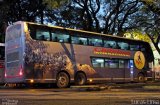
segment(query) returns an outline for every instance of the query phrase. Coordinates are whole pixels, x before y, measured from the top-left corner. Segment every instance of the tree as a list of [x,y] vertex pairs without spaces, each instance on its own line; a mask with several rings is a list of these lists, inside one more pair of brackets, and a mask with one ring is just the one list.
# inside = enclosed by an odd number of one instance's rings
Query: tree
[[[66,0],[4,0],[0,2],[0,39],[4,39],[2,40],[4,41],[5,30],[8,25],[14,23],[12,22],[21,21],[26,21],[35,22],[39,22],[43,24],[45,20],[44,21],[45,15],[45,11],[48,11],[50,7],[52,7],[59,8],[57,7],[63,4],[61,3],[65,3],[63,2],[68,0]],[[51,1],[54,3],[57,3],[57,5],[51,5]]]
[[105,14],[103,17],[105,22],[104,23],[104,27],[103,32],[109,34],[107,33],[112,34],[116,34],[120,36],[123,36],[123,34],[126,30],[135,28],[135,26],[134,26],[132,21],[131,20],[131,19],[134,20],[134,18],[131,18],[136,16],[139,9],[139,5],[140,6],[142,5],[137,1],[139,0],[115,0],[109,1],[111,0],[105,0],[107,1],[104,6],[104,12],[105,10],[104,14]]
[[115,34],[120,35],[124,32],[129,29],[135,28],[135,25],[132,24],[135,23],[129,20],[133,19],[137,14],[138,9],[139,11],[139,6],[143,5],[137,1],[139,0],[136,0],[92,0],[72,0],[72,1],[66,8],[59,11],[60,12],[52,12],[50,16],[50,20],[54,20],[54,22],[58,25],[66,27],[70,27],[69,24],[73,27],[76,28],[91,31],[100,32],[108,34]]
[[143,31],[145,31],[149,38],[150,38],[156,49],[159,53],[160,55],[160,49],[158,45],[160,42],[160,1],[158,0],[141,0],[141,1],[144,5],[144,10],[143,8],[144,13],[142,14],[147,14],[147,19],[145,19],[145,21],[141,19],[141,20],[138,21],[140,22],[137,22]]

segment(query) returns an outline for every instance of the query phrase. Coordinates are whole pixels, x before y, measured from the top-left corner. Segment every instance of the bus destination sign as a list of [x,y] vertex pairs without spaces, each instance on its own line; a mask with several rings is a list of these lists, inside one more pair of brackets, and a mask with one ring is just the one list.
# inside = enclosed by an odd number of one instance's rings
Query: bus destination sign
[[94,54],[100,54],[105,55],[118,56],[130,57],[131,56],[131,52],[130,51],[126,51],[117,49],[105,48],[94,48]]

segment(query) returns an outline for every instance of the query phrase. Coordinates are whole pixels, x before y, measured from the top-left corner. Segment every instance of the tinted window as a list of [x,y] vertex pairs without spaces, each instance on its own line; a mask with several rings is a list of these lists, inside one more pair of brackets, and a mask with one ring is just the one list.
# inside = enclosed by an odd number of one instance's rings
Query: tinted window
[[109,69],[110,59],[105,59],[105,66],[107,69],[108,67]]
[[125,61],[123,60],[119,60],[119,68],[125,68]]
[[79,37],[71,37],[71,43],[76,44],[87,45],[88,43],[87,42],[87,38]]
[[64,33],[56,32],[57,33],[52,33],[52,40],[54,41],[67,43],[70,42],[70,36]]
[[102,58],[92,58],[92,63],[93,67],[104,67],[104,59]]
[[45,26],[31,25],[30,23],[28,27],[29,29],[30,35],[33,39],[37,40],[48,41],[50,40],[50,35],[49,28]]
[[132,45],[131,43],[130,48],[130,50],[133,51],[138,51],[139,49],[139,45]]
[[102,46],[103,45],[102,40],[103,39],[100,39],[88,38],[89,41],[89,45],[94,46]]
[[50,35],[49,30],[45,29],[37,29],[36,32],[36,38],[37,40],[48,41],[50,40]]
[[128,50],[129,50],[129,46],[128,43],[122,42],[118,42],[118,45],[119,49]]
[[117,46],[116,41],[112,41],[104,40],[104,47],[111,48],[117,48]]
[[129,61],[131,60],[117,59],[103,58],[91,58],[91,60],[93,67],[98,67],[105,68],[103,67],[107,68],[128,68],[128,65],[127,67],[125,66],[125,62],[130,64]]
[[111,68],[118,68],[118,65],[119,63],[117,59],[112,59],[111,61],[110,59],[109,66]]

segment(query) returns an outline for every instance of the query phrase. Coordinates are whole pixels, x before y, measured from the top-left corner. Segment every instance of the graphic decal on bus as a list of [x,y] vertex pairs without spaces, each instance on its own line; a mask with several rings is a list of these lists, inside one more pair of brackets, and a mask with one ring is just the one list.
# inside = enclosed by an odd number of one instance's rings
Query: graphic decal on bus
[[33,74],[37,74],[32,77],[39,78],[54,78],[52,77],[56,75],[55,74],[61,70],[66,70],[72,75],[74,75],[74,71],[75,69],[84,71],[85,72],[90,75],[92,75],[96,73],[94,69],[93,68],[86,64],[82,64],[76,63],[76,67],[75,65],[68,55],[63,51],[54,53],[48,52],[49,47],[50,46],[45,43],[41,41],[32,40],[31,38],[27,38],[26,41],[26,45],[25,54],[26,52],[25,59],[25,65],[26,63],[28,70],[27,68],[27,73],[32,75]]
[[144,55],[141,51],[137,51],[134,56],[134,60],[135,66],[139,69],[143,69],[145,65],[145,59]]

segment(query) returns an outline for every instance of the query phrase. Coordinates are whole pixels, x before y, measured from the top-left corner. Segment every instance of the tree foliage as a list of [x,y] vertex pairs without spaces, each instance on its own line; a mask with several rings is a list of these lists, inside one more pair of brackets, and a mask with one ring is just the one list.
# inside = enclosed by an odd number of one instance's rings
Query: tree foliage
[[[1,41],[5,42],[4,41],[4,38],[5,30],[8,25],[14,23],[12,22],[21,21],[26,21],[35,22],[39,22],[43,24],[45,16],[45,11],[49,10],[50,7],[54,8],[61,7],[59,6],[67,0],[4,0],[0,2],[0,35]],[[52,5],[55,4],[57,5]]]
[[13,23],[13,22],[22,20],[23,21],[30,21],[44,23],[48,22],[60,26],[85,30],[98,32],[108,34],[123,36],[125,32],[130,32],[133,30],[139,30],[144,33],[143,36],[149,35],[148,36],[154,44],[157,50],[160,52],[158,45],[160,38],[160,0],[5,0],[2,2],[0,2],[0,34],[4,34],[5,27],[8,25]]
[[133,1],[127,0],[73,0],[71,4],[70,2],[70,5],[66,6],[66,8],[62,10],[57,13],[50,13],[52,14],[50,18],[55,21],[57,25],[66,26],[72,27],[85,30],[92,31],[100,32],[108,34],[118,34],[118,35],[129,29],[135,28],[135,25],[130,21],[132,18],[132,17],[136,16],[137,11],[139,10],[139,6],[142,4],[137,1],[139,0],[131,0]]
[[138,20],[137,24],[138,23],[140,28],[145,32],[146,32],[146,34],[151,40],[157,51],[160,53],[160,49],[158,45],[160,42],[160,1],[158,0],[142,0],[140,1],[144,4],[142,14],[144,14],[145,17],[141,17],[141,19],[136,19]]

